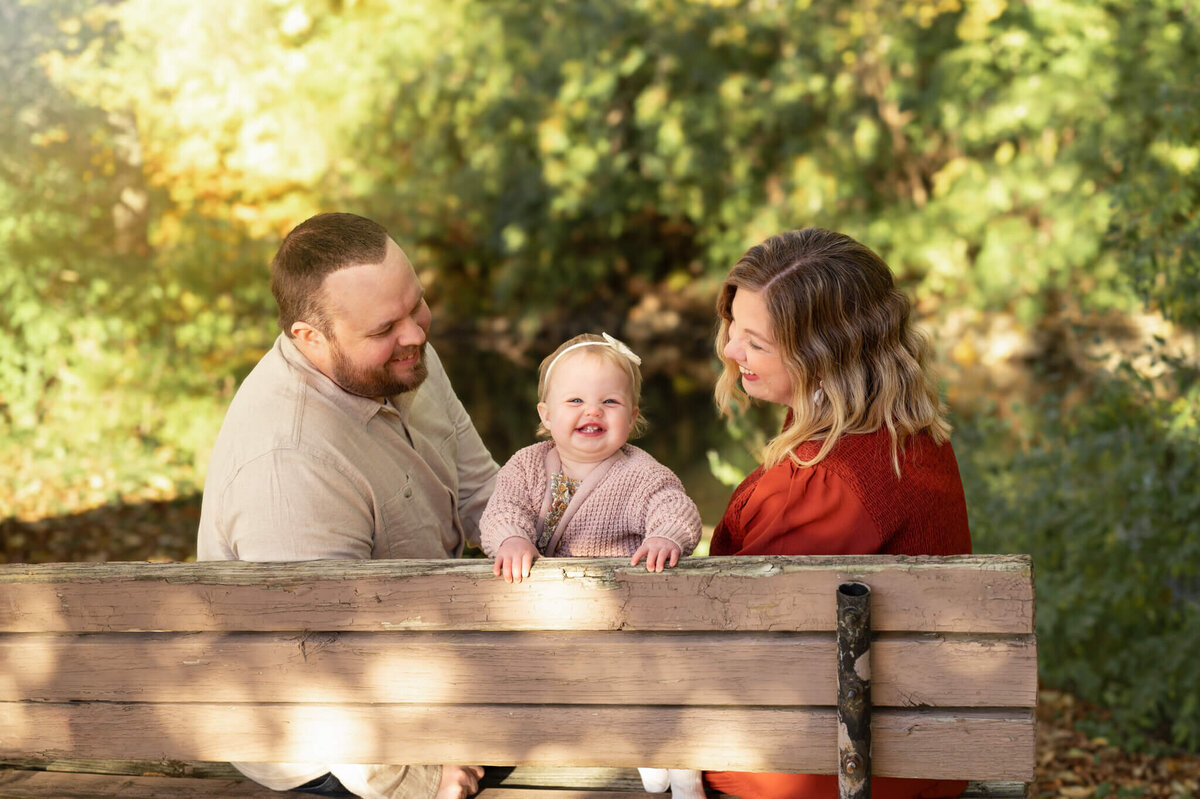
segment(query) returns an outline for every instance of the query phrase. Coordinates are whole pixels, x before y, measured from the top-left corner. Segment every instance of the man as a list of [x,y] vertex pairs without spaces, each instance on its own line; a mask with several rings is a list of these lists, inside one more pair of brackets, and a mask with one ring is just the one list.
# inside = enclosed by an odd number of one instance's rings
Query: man
[[[493,489],[497,468],[454,391],[436,354],[426,343],[431,316],[420,281],[406,255],[379,224],[352,214],[320,214],[299,225],[286,237],[272,263],[272,291],[279,307],[280,336],[238,389],[215,444],[204,491],[198,538],[198,560],[301,561],[321,559],[444,558],[460,556],[465,542],[479,544],[478,520]],[[393,797],[455,799],[475,792],[483,769],[477,766],[421,766],[237,763],[239,770],[267,787],[327,795],[389,799]]]

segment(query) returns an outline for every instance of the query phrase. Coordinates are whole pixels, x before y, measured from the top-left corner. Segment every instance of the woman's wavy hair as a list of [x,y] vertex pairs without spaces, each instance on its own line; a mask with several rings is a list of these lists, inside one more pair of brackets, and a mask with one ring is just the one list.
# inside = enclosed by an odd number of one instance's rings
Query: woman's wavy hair
[[[586,333],[576,336],[564,342],[544,359],[539,366],[538,403],[546,402],[549,390],[549,372],[551,365],[560,366],[566,360],[584,355],[597,357],[614,365],[625,372],[629,378],[630,392],[630,401],[638,410],[631,427],[629,438],[634,439],[643,434],[648,426],[648,421],[641,412],[641,392],[643,380],[639,365],[609,345],[601,335]],[[544,423],[540,423],[536,432],[539,437],[549,438],[551,433]],[[589,343],[597,345],[581,347],[563,355],[567,348],[584,343]]]
[[[749,249],[732,269],[721,287],[717,301],[719,325],[715,346],[725,368],[716,385],[715,400],[723,415],[731,414],[734,402],[744,409],[749,399],[740,386],[738,365],[724,355],[732,319],[732,301],[739,288],[763,293],[775,343],[791,380],[791,423],[765,446],[762,462],[769,468],[788,458],[805,467],[823,460],[842,435],[871,433],[885,426],[891,435],[893,468],[900,475],[900,456],[909,437],[925,431],[938,445],[948,441],[950,430],[932,366],[932,349],[926,336],[910,324],[910,299],[895,287],[892,271],[875,252],[848,236],[814,227],[778,234]],[[823,442],[811,460],[803,461],[796,453],[797,446],[810,440]]]

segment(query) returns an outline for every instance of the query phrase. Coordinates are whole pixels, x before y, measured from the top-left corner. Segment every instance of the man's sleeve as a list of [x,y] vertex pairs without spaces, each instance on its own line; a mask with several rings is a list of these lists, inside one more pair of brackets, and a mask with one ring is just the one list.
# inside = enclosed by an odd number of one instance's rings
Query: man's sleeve
[[494,490],[496,477],[499,467],[488,451],[465,409],[455,395],[451,394],[453,400],[449,405],[458,441],[457,469],[459,486],[458,499],[459,516],[467,539],[473,546],[480,547],[480,518]]

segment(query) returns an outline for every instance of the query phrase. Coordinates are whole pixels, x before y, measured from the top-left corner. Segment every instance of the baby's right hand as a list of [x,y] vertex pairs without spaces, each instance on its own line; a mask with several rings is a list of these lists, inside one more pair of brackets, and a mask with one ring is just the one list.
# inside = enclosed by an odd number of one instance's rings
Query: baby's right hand
[[511,536],[503,541],[496,551],[493,569],[494,576],[501,577],[507,582],[521,582],[523,578],[529,576],[532,563],[539,553],[529,540],[520,536]]

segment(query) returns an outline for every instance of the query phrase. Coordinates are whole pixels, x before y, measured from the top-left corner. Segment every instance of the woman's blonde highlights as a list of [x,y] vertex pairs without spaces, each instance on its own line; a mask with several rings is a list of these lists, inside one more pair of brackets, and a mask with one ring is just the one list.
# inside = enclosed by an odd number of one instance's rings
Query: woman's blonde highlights
[[[938,393],[928,338],[911,326],[909,298],[895,287],[890,269],[873,251],[848,236],[814,227],[776,235],[747,251],[730,272],[717,297],[718,329],[715,349],[724,366],[715,390],[716,403],[724,415],[749,401],[741,387],[737,364],[725,357],[733,297],[740,288],[761,293],[767,306],[776,345],[792,382],[791,424],[765,446],[762,462],[770,468],[788,458],[806,467],[823,459],[842,435],[870,433],[886,426],[891,434],[893,465],[898,475],[905,440],[916,433],[927,432],[939,445],[948,439],[950,429]],[[814,458],[802,462],[795,453],[798,446],[809,441],[822,441]],[[813,397],[819,387],[824,398],[818,402]]]

